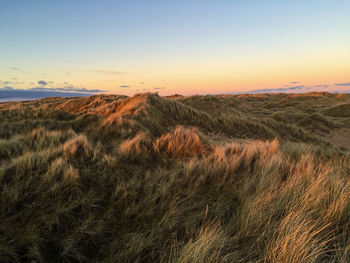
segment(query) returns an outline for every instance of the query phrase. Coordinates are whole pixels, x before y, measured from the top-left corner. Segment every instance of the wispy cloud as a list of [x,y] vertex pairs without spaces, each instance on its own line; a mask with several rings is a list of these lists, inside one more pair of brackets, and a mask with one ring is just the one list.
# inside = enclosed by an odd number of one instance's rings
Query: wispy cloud
[[248,93],[270,93],[281,92],[285,92],[298,90],[302,90],[306,87],[303,85],[299,85],[301,86],[294,86],[285,88],[281,88],[265,89],[257,89],[249,91]]
[[126,85],[122,85],[118,87],[125,88],[130,88],[132,86]]
[[15,85],[22,84],[25,82],[17,81],[0,81],[1,85]]
[[329,88],[329,85],[325,84],[320,84],[322,85],[316,85],[312,87],[319,88]]
[[117,75],[127,74],[126,73],[126,72],[119,71],[113,70],[88,70],[88,72],[91,72],[101,74]]
[[161,90],[166,88],[163,87],[156,87],[152,89],[156,90]]
[[68,91],[81,92],[98,93],[105,92],[105,90],[95,89],[78,88],[77,88],[73,86],[65,86],[67,87],[60,88],[56,88],[56,90],[63,91]]
[[141,89],[136,89],[136,92],[149,92],[149,89],[145,88]]
[[288,87],[287,90],[297,90],[302,89],[306,86],[303,85],[298,86]]
[[20,70],[20,68],[16,67],[10,67],[11,70],[15,70],[16,71]]
[[338,86],[350,86],[350,82],[345,82],[347,83],[336,83],[333,85]]
[[35,91],[50,91],[48,92],[55,91],[74,92],[85,93],[100,93],[105,92],[105,90],[95,89],[78,88],[73,86],[67,86],[63,87],[50,88],[40,87],[35,87],[28,90]]
[[289,82],[289,84],[297,84],[301,82],[298,81],[291,81],[293,82]]

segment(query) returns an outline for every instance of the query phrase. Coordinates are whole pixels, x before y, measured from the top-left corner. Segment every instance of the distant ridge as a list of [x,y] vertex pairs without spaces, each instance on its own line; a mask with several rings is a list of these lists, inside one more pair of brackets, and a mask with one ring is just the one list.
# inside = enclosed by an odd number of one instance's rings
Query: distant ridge
[[[177,94],[173,96],[160,97],[159,95],[151,93],[138,94],[132,97],[117,95],[100,95],[72,98],[48,98],[28,103],[11,103],[0,106],[0,108],[13,108],[28,107],[35,111],[44,109],[49,112],[62,111],[72,114],[83,114],[94,115],[101,119],[99,126],[112,130],[113,126],[121,127],[125,130],[132,129],[132,133],[147,132],[154,134],[161,134],[172,129],[177,125],[181,125],[197,127],[206,133],[220,134],[232,138],[266,139],[277,138],[313,143],[325,142],[323,137],[341,124],[326,116],[335,116],[336,107],[344,108],[350,100],[348,95],[323,92],[309,92],[311,93],[279,94],[255,94],[195,96],[185,97]],[[343,117],[350,117],[348,111],[342,111]]]

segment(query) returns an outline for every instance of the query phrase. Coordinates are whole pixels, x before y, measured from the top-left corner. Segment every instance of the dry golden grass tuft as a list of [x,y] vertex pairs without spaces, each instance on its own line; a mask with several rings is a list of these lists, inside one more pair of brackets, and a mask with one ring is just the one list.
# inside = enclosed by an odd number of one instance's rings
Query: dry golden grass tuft
[[64,183],[69,184],[75,184],[78,182],[79,178],[79,173],[78,169],[75,168],[64,159],[60,156],[59,158],[53,161],[50,166],[45,176],[46,179],[51,181],[58,180],[62,180]]
[[330,251],[329,245],[334,239],[334,233],[327,231],[331,228],[331,223],[324,226],[318,225],[310,220],[305,219],[302,212],[293,212],[285,217],[276,231],[270,246],[267,252],[267,262],[303,262],[308,263],[317,262]]
[[[230,256],[228,252],[227,247],[230,245],[224,231],[216,224],[208,224],[203,226],[195,238],[190,240],[180,251],[176,251],[174,256],[173,262],[184,263],[193,263],[210,262],[214,263],[225,262],[230,262]],[[228,253],[226,256],[225,253]]]
[[69,140],[63,145],[63,149],[66,154],[73,157],[83,158],[90,157],[92,153],[92,149],[90,144],[88,141],[86,136],[81,134],[81,135],[75,137]]
[[151,138],[148,134],[144,133],[140,133],[131,139],[125,140],[120,146],[120,153],[125,156],[126,156],[132,160],[141,158],[144,159],[148,158],[151,153],[152,142]]
[[163,154],[179,158],[199,156],[205,154],[207,151],[207,147],[198,134],[198,130],[195,128],[186,128],[182,126],[177,126],[174,131],[163,135],[155,140],[153,147],[155,152],[163,155]]

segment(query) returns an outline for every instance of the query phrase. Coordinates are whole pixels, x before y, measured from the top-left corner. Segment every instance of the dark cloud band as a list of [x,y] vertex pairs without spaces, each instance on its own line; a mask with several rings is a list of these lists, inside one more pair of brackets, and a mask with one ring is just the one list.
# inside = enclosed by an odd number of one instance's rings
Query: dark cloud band
[[350,86],[350,82],[345,82],[347,83],[337,83],[333,85],[337,86]]

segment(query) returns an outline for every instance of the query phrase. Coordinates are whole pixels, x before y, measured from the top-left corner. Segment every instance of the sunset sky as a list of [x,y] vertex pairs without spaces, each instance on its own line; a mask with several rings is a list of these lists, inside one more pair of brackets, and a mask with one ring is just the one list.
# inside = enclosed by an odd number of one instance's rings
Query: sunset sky
[[127,95],[145,91],[158,92],[162,95],[178,93],[185,95],[242,92],[271,92],[284,91],[288,92],[320,90],[350,90],[350,0],[288,0],[178,0],[174,1],[154,0],[95,1],[65,0],[56,1],[50,0],[1,0],[0,12],[0,89],[22,89],[82,91],[89,89]]

